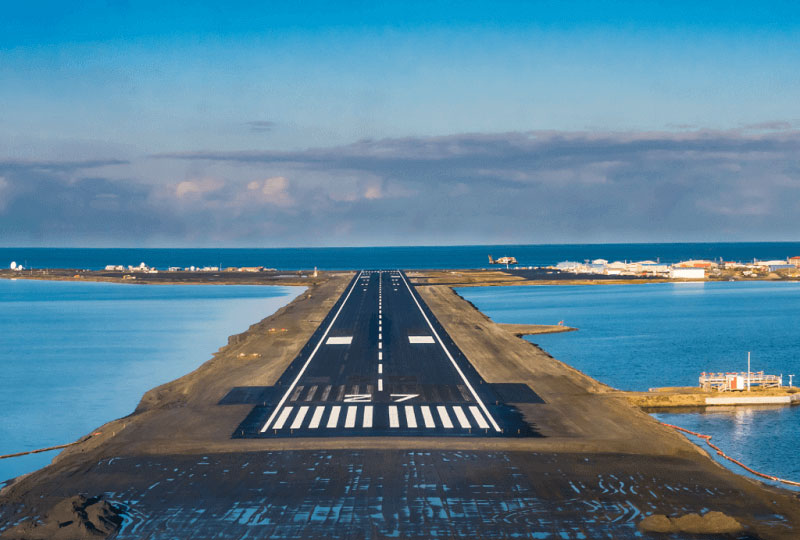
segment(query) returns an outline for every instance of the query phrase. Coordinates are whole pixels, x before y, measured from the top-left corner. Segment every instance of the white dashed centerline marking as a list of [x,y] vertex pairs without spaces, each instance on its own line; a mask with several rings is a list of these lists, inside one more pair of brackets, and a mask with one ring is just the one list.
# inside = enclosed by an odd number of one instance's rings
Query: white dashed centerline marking
[[381,392],[383,391],[383,379],[378,379],[378,391]]
[[381,374],[383,373],[383,364],[379,364],[378,367],[378,373]]

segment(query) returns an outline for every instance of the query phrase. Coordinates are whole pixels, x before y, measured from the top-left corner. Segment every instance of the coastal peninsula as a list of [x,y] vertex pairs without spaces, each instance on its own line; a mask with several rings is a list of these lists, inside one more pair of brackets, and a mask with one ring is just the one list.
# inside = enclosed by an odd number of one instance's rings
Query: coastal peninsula
[[[253,410],[253,399],[232,397],[232,389],[274,387],[351,285],[353,273],[323,274],[307,282],[308,292],[236,337],[193,373],[147,392],[134,413],[98,428],[96,434],[63,451],[48,467],[16,480],[0,492],[2,538],[34,538],[48,527],[48,515],[64,501],[83,496],[74,508],[85,508],[89,501],[104,501],[103,511],[125,518],[103,535],[128,538],[192,535],[240,538],[250,535],[340,538],[360,529],[364,536],[441,537],[498,537],[534,533],[626,537],[648,531],[745,533],[756,538],[790,538],[800,523],[800,504],[787,492],[761,484],[725,470],[680,434],[659,424],[612,389],[567,366],[515,335],[528,330],[495,324],[445,285],[427,284],[431,275],[410,272],[409,282],[480,377],[488,385],[524,385],[537,399],[511,393],[503,395],[507,405],[538,433],[536,437],[371,436],[236,438],[235,430]],[[90,515],[76,510],[91,530]]]

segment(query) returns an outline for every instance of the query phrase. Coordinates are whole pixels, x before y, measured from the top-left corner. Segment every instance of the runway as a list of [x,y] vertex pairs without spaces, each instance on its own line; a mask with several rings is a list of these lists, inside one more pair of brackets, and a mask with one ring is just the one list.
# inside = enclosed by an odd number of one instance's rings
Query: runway
[[[521,415],[503,399],[503,394],[513,390],[516,403],[539,399],[525,385],[489,385],[481,378],[432,314],[404,273],[398,270],[364,270],[355,276],[328,315],[274,387],[256,389],[238,388],[223,403],[251,402],[256,406],[232,435],[237,438],[363,436],[539,436],[534,427],[521,419]],[[237,393],[247,396],[243,401],[235,397]]]

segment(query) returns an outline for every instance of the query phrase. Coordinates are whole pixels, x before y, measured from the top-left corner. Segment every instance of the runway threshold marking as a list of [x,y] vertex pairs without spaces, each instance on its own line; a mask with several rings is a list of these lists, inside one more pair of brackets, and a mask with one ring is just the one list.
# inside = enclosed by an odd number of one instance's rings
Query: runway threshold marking
[[[434,336],[444,351],[454,367],[480,407],[485,415],[491,423],[493,428],[496,432],[501,432],[501,429],[495,420],[489,412],[486,406],[477,394],[473,387],[468,380],[443,342],[433,326],[413,292],[407,280],[403,274],[399,274],[405,284],[415,303],[420,311]],[[473,406],[469,408],[477,410],[477,407]],[[481,421],[485,422],[482,417]],[[486,424],[486,428],[490,427]]]
[[281,429],[285,423],[289,416],[293,408],[291,406],[283,409],[275,424],[274,429]]
[[297,414],[293,422],[290,427],[290,429],[299,429],[302,425],[302,423],[308,411],[309,407],[307,406],[301,406],[299,409]]
[[347,411],[346,416],[344,427],[347,428],[353,428],[355,425],[356,416],[357,408],[356,406],[349,406]]
[[332,410],[327,423],[327,428],[334,428],[337,426],[340,413],[341,409],[341,406],[332,406]]
[[290,386],[284,394],[271,415],[260,431],[262,433],[266,432],[276,415],[281,409],[286,400],[297,384],[327,336],[350,297],[360,278],[364,271],[361,271],[350,288],[347,295],[337,311],[335,315],[326,329],[323,335],[295,378]]
[[311,429],[316,429],[319,427],[325,408],[324,406],[317,406],[310,422],[309,427]]
[[424,423],[426,428],[435,428],[434,420],[429,406],[422,406],[420,407],[422,414]]
[[414,408],[413,406],[405,406],[405,411],[408,428],[417,429],[417,423]]
[[[421,406],[410,405],[406,406],[390,405],[385,407],[369,405],[335,406],[317,405],[319,406],[284,407],[273,426],[273,430],[278,431],[286,429],[294,431],[306,429],[317,431],[322,425],[326,411],[330,408],[326,429],[337,429],[342,408],[346,409],[343,427],[349,429],[361,428],[368,429],[374,428],[377,417],[380,430],[381,419],[388,417],[389,427],[393,429],[405,428],[418,429],[417,408],[422,417],[422,424],[425,429],[441,428],[447,430],[454,430],[458,428],[465,430],[471,430],[473,426],[463,407],[456,405]],[[485,420],[477,406],[471,412],[477,420],[476,425],[482,429],[489,429],[489,425]],[[453,420],[453,414],[457,421],[457,426]]]

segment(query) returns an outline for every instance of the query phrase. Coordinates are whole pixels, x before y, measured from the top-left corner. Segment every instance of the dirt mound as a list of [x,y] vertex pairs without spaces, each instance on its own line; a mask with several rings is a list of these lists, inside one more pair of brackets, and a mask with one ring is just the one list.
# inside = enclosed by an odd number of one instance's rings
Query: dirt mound
[[57,504],[39,520],[27,520],[4,532],[0,537],[5,540],[95,540],[107,537],[118,530],[122,522],[120,509],[97,497],[88,498],[81,495],[77,495],[61,501]]
[[639,531],[654,533],[675,533],[680,532],[692,534],[728,534],[741,532],[744,528],[737,520],[721,512],[712,511],[702,515],[695,513],[690,513],[682,516],[674,517],[658,514],[651,515],[642,520],[638,525]]

